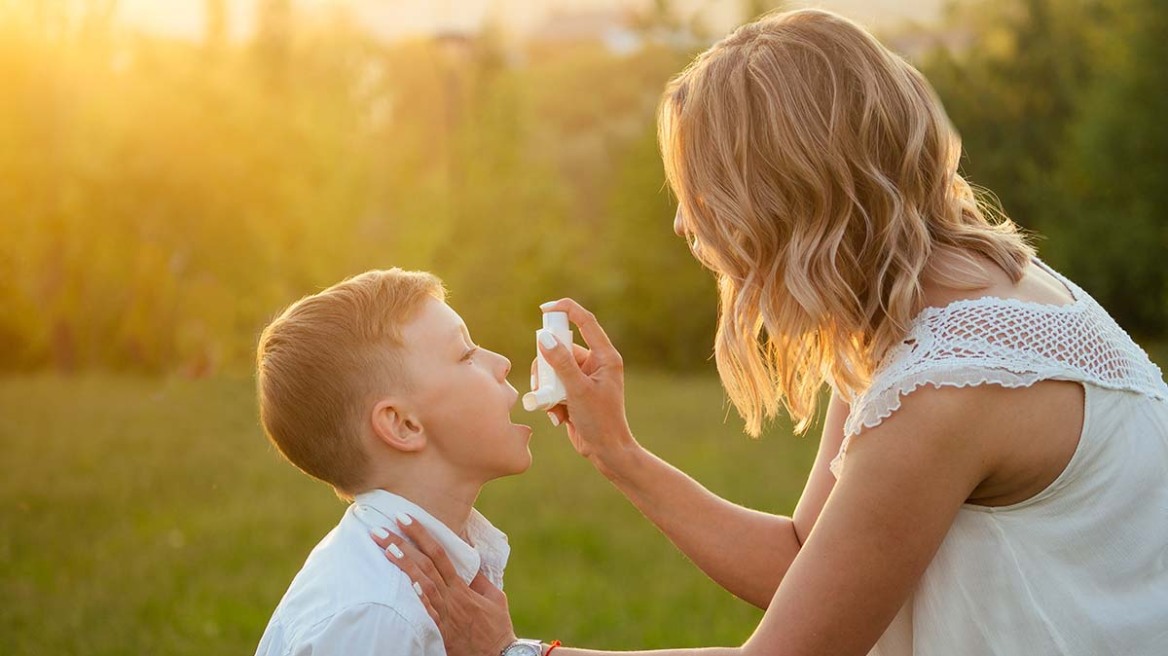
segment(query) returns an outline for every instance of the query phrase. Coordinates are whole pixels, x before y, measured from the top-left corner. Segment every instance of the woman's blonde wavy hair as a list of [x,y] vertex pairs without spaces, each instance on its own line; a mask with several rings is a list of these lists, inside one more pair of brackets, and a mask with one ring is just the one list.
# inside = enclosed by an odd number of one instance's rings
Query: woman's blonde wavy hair
[[[989,258],[1017,282],[1034,252],[1017,226],[980,198],[958,172],[961,143],[932,88],[920,73],[853,22],[827,11],[801,10],[773,15],[742,26],[705,52],[667,85],[659,110],[659,141],[667,179],[679,202],[680,220],[695,256],[718,276],[721,303],[714,355],[728,395],[754,437],[783,405],[801,433],[810,425],[825,378],[849,401],[866,388],[884,353],[904,337],[924,303],[921,279],[942,252],[971,265],[977,255]],[[941,283],[966,290],[980,285],[934,270]]]

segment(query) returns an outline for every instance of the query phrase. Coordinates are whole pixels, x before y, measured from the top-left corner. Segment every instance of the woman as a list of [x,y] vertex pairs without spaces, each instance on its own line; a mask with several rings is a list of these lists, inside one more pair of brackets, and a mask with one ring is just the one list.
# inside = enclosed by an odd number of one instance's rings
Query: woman
[[[1038,260],[1013,222],[990,216],[957,171],[961,146],[937,99],[922,75],[853,23],[823,11],[795,11],[743,26],[706,52],[669,84],[662,103],[659,135],[668,180],[680,203],[674,229],[719,279],[720,309],[715,358],[724,386],[752,434],[781,407],[805,430],[824,382],[833,387],[818,456],[792,518],[751,511],[721,500],[638,445],[625,421],[621,359],[592,315],[568,299],[543,308],[568,311],[591,349],[541,348],[565,382],[569,398],[552,420],[565,422],[571,442],[691,559],[725,589],[767,610],[755,634],[740,648],[653,652],[663,654],[1008,655],[1168,654],[1168,387],[1146,355],[1083,290]],[[443,555],[415,531],[422,551],[394,561],[426,587],[452,653],[498,655],[513,637],[498,595],[482,596],[443,576]],[[608,653],[560,648],[555,656]]]

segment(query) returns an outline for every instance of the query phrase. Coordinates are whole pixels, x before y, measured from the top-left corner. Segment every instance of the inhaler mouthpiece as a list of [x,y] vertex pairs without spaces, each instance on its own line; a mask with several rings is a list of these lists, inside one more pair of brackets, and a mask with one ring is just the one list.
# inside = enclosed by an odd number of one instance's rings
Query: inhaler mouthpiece
[[543,329],[536,332],[537,340],[537,371],[539,387],[523,396],[523,407],[528,411],[547,410],[566,400],[566,390],[551,365],[547,362],[538,346],[538,335],[545,330],[551,332],[561,344],[570,347],[573,340],[567,314],[563,312],[548,312],[543,314]]
[[539,410],[546,410],[551,408],[558,403],[565,399],[559,397],[551,390],[544,388],[523,395],[523,405],[525,410],[532,412]]

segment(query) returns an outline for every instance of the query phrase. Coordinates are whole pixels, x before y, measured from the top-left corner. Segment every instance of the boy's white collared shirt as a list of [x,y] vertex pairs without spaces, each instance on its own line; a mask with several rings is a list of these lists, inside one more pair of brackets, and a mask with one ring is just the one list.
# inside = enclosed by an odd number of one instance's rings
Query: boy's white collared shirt
[[419,506],[384,489],[358,494],[336,527],[315,547],[274,612],[257,650],[257,656],[272,656],[345,654],[355,656],[392,654],[406,656],[444,656],[446,652],[438,630],[414,591],[408,577],[389,561],[368,534],[378,527],[400,534],[394,518],[404,512],[420,523],[442,545],[460,576],[469,583],[479,571],[500,589],[510,549],[506,536],[473,508],[467,524],[467,533],[473,547]]

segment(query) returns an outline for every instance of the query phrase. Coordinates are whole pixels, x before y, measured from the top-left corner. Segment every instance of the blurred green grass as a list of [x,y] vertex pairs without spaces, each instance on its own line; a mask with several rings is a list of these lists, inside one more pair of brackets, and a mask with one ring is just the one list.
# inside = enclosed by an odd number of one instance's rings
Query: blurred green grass
[[[68,378],[42,375],[0,379],[0,594],[0,652],[6,656],[53,654],[75,655],[252,653],[270,614],[310,549],[336,522],[345,507],[329,489],[292,469],[269,447],[257,424],[251,380],[223,378],[199,381],[102,376]],[[754,628],[762,613],[724,592],[693,567],[546,423],[535,417],[534,467],[525,474],[487,485],[477,506],[511,537],[513,551],[505,582],[518,634],[606,649],[740,644]],[[642,442],[717,493],[750,507],[786,514],[793,510],[816,450],[818,426],[801,439],[779,424],[760,440],[746,439],[715,377],[642,374],[628,377],[629,421]],[[1151,343],[1147,350],[1163,369],[1168,363],[1168,343]]]
[[[10,656],[41,654],[252,654],[270,614],[311,547],[334,525],[345,507],[329,490],[292,469],[268,446],[257,424],[251,380],[223,378],[199,381],[102,376],[68,378],[42,375],[0,379],[0,508],[0,653]],[[691,565],[539,415],[532,447],[536,463],[528,473],[488,484],[477,506],[510,536],[514,551],[505,581],[518,633],[596,647],[620,648],[741,643],[756,625],[760,612],[724,592]],[[791,513],[814,455],[816,439],[793,437],[781,426],[757,442],[744,436],[714,377],[629,376],[629,418],[641,441],[718,493],[757,509]]]

